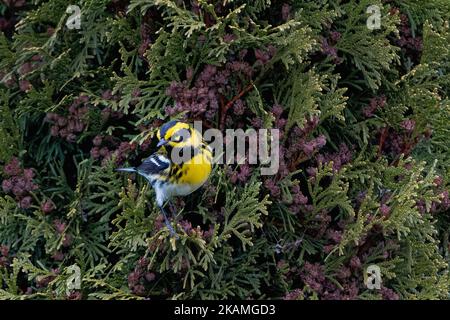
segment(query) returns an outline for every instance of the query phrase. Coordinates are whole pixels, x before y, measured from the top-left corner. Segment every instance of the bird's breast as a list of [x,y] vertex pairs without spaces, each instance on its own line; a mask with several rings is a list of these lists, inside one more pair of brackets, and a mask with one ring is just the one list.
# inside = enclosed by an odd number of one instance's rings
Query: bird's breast
[[182,171],[179,177],[179,183],[182,184],[192,185],[198,187],[204,184],[210,175],[212,169],[211,160],[210,156],[206,153],[200,153],[191,159],[183,165],[180,169]]

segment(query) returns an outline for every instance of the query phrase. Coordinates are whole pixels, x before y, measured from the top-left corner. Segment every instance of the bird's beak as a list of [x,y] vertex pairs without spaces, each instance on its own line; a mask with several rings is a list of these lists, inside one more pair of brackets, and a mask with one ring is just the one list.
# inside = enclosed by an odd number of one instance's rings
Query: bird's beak
[[162,139],[158,142],[157,146],[158,148],[167,144],[168,142],[167,140],[163,139]]

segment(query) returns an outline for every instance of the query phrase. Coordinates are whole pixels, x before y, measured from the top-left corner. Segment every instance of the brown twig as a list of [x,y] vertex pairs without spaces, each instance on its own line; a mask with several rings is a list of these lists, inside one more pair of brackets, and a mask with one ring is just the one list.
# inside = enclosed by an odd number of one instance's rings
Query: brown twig
[[401,155],[405,156],[405,157],[409,156],[414,148],[417,144],[419,140],[418,137],[413,138],[412,136],[409,140],[410,141],[405,142],[400,153],[395,159],[392,163],[391,165],[396,166],[398,166],[400,159]]
[[296,159],[296,160],[291,163],[289,167],[289,168],[290,171],[294,171],[298,168],[300,164],[311,158],[305,155],[306,154],[301,153]]
[[388,128],[386,127],[384,127],[380,136],[379,143],[379,147],[377,157],[380,158],[382,154],[383,147],[388,134]]
[[220,125],[220,129],[223,130],[225,125],[225,120],[227,111],[231,108],[234,103],[241,98],[253,88],[254,86],[253,82],[252,82],[237,95],[225,105],[222,104],[221,112]]

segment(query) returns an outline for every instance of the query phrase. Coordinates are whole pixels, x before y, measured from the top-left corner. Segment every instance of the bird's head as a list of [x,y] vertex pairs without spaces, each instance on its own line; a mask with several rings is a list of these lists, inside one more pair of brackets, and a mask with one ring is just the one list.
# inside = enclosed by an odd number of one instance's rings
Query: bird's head
[[161,126],[157,133],[157,137],[159,140],[157,147],[168,146],[174,148],[196,147],[200,145],[202,141],[201,134],[196,130],[186,123],[174,120],[168,122]]

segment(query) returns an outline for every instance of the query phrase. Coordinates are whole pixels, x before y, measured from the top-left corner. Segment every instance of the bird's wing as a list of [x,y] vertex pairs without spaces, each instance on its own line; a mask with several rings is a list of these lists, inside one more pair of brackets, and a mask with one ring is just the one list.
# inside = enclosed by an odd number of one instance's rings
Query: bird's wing
[[171,170],[170,169],[171,162],[170,161],[167,157],[161,154],[157,153],[155,153],[146,159],[137,169],[138,172],[146,175],[150,175],[161,174],[165,171]]

